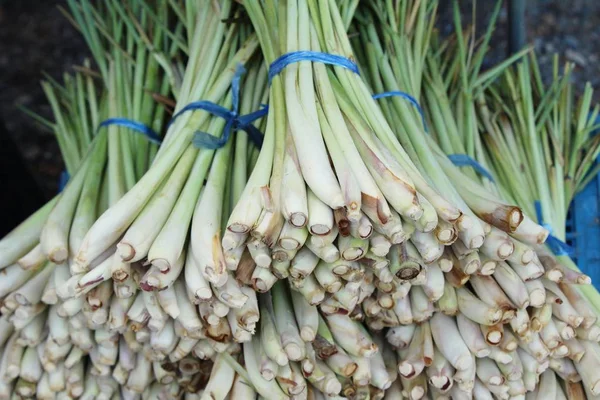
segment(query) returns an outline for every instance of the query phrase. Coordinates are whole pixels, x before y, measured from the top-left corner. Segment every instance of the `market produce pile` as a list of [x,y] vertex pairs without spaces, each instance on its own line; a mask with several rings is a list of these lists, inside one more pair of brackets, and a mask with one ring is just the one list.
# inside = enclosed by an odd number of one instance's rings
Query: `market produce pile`
[[0,241],[0,346],[0,398],[171,399],[326,399],[600,398],[600,296],[570,258],[564,228],[569,202],[597,171],[592,165],[600,150],[600,136],[593,135],[596,110],[591,110],[591,87],[578,102],[568,79],[572,67],[558,68],[552,83],[541,82],[535,56],[527,49],[496,66],[483,66],[495,20],[481,39],[463,25],[456,11],[456,34],[442,40],[435,30],[437,0],[378,0],[227,0],[111,1],[68,0],[68,16],[86,38],[94,58],[62,82],[43,83],[55,118],[34,117],[55,132],[70,179],[60,194]]

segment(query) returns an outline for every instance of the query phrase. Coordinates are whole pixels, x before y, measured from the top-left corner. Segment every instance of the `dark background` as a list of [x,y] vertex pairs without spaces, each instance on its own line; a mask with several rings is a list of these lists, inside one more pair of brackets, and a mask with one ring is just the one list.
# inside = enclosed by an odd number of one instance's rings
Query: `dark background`
[[[1,212],[5,225],[8,219],[20,220],[39,204],[57,192],[58,178],[63,166],[53,134],[34,122],[16,107],[21,105],[50,118],[50,111],[39,83],[45,72],[59,81],[63,73],[69,72],[74,64],[80,64],[88,55],[87,48],[76,30],[56,8],[65,4],[65,0],[0,0],[0,183],[3,189],[2,202],[12,201],[16,206],[13,212]],[[562,59],[574,62],[576,66],[574,77],[579,89],[589,80],[596,87],[600,87],[600,71],[598,64],[600,53],[600,0],[527,0],[526,22],[528,42],[533,44],[539,55],[544,74],[548,77],[551,72],[551,57],[554,52],[559,52]],[[507,50],[507,11],[502,11],[498,28],[494,36],[491,62],[503,59]],[[439,28],[442,33],[450,33],[452,29],[451,0],[440,0],[441,6]],[[496,0],[479,0],[477,11],[478,29],[483,30]],[[471,21],[472,0],[460,0],[465,24]],[[600,93],[596,93],[596,100],[600,100]]]

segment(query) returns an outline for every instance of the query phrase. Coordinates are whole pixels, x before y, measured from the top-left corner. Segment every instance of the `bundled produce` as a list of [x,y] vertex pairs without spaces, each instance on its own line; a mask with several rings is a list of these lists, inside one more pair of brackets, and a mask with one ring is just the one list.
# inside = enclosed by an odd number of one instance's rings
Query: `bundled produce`
[[[590,107],[591,91],[586,92],[578,112],[572,111],[568,78],[557,77],[547,90],[521,53],[485,71],[481,68],[494,24],[479,43],[472,32],[463,33],[457,13],[457,35],[442,42],[434,32],[436,1],[258,0],[231,1],[103,2],[94,6],[87,0],[69,2],[73,19],[85,37],[96,60],[62,85],[45,83],[56,123],[38,118],[56,132],[71,180],[59,195],[0,242],[0,267],[6,272],[0,290],[0,397],[72,398],[301,399],[583,398],[600,396],[600,357],[597,294],[568,258],[543,245],[564,239],[564,231],[556,229],[574,192],[585,183],[599,141],[589,137],[592,125],[582,114]],[[484,176],[454,165],[458,155],[481,161]],[[514,165],[523,165],[524,175],[511,181]],[[530,203],[540,198],[542,215]]]

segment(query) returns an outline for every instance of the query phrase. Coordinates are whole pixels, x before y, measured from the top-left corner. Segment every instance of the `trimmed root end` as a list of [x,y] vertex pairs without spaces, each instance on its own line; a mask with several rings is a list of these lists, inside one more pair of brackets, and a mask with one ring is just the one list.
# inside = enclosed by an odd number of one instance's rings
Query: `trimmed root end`
[[283,248],[287,250],[295,250],[299,248],[300,247],[300,243],[295,239],[291,238],[283,238],[279,240],[279,245]]
[[133,259],[135,257],[136,253],[134,247],[127,243],[126,243],[121,242],[117,244],[117,252],[120,258],[124,261],[129,261]]
[[295,343],[291,343],[286,345],[284,349],[286,353],[289,360],[294,361],[300,361],[303,355],[302,349]]
[[308,217],[303,213],[297,212],[295,212],[291,214],[289,218],[289,222],[294,226],[300,228],[305,227],[308,221]]

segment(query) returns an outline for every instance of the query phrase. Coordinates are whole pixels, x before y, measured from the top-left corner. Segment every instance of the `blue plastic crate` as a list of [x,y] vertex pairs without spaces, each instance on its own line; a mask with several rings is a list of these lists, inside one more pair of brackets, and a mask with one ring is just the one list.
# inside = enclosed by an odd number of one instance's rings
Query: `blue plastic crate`
[[600,290],[600,175],[597,175],[574,199],[569,211],[567,223],[567,241],[575,250],[575,260],[579,268],[585,273],[591,277],[596,288]]

